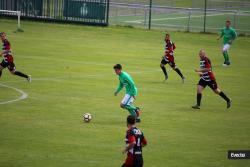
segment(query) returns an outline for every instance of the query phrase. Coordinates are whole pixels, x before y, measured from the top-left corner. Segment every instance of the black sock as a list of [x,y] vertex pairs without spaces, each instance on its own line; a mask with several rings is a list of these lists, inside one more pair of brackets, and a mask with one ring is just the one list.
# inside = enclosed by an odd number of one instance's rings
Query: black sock
[[219,93],[219,94],[225,101],[229,102],[231,100],[222,92]]
[[28,76],[27,75],[22,73],[18,71],[14,71],[16,72],[13,74],[20,76],[21,77],[28,78]]
[[197,94],[197,105],[200,106],[201,102],[202,94],[198,93]]
[[0,78],[2,74],[2,71],[0,71]]
[[183,78],[183,74],[181,72],[177,67],[175,70],[179,75],[182,79]]
[[161,66],[161,68],[165,76],[167,76],[167,74],[165,66]]

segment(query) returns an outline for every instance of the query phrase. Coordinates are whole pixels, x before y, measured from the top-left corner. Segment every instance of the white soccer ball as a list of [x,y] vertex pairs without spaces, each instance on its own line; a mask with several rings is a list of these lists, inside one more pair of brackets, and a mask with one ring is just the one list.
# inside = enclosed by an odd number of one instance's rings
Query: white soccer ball
[[83,116],[83,121],[86,122],[90,122],[92,118],[91,114],[89,113],[85,113]]

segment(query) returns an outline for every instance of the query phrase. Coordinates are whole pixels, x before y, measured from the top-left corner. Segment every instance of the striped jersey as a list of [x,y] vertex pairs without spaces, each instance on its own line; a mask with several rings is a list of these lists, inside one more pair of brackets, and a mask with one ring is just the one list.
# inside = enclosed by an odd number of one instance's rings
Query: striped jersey
[[201,75],[201,79],[205,80],[206,81],[211,81],[215,80],[215,77],[212,71],[212,67],[211,62],[209,59],[209,58],[206,57],[200,60],[200,67],[201,69],[210,68],[211,70],[207,72],[203,72]]
[[173,41],[169,40],[166,40],[165,43],[165,54],[164,59],[167,61],[169,61],[170,58],[172,61],[173,53],[176,47]]
[[131,149],[128,151],[127,156],[127,165],[133,164],[134,158],[137,155],[142,156],[142,147],[147,144],[147,141],[143,134],[143,132],[139,129],[135,127],[132,127],[128,129],[126,133],[126,137],[125,139],[126,145],[128,145],[132,143],[135,143],[135,146]]
[[3,53],[3,58],[5,62],[12,62],[13,60],[13,58],[11,52],[11,47],[9,41],[6,39],[2,41],[3,43],[2,47]]

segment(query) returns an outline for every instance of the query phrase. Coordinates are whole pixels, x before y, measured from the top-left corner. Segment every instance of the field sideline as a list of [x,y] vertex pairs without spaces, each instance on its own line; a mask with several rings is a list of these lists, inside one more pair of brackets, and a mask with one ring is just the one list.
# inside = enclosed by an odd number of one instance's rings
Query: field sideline
[[[164,45],[163,40],[165,31],[155,30],[149,31],[140,29],[117,27],[109,27],[105,28],[74,25],[53,24],[22,21],[24,33],[14,33],[17,21],[0,19],[0,31],[6,32],[12,45],[16,65],[18,70],[32,75],[33,80],[31,84],[20,78],[11,75],[8,71],[4,70],[0,82],[0,167],[7,167],[81,167],[111,167],[120,166],[126,157],[120,153],[125,144],[124,140],[126,127],[125,119],[129,112],[119,109],[119,104],[123,96],[123,91],[116,98],[113,93],[118,84],[118,79],[112,68],[115,63],[123,64],[124,70],[132,75],[138,88],[139,94],[135,103],[143,108],[142,122],[137,126],[142,129],[148,139],[149,145],[144,148],[145,167],[236,167],[249,166],[249,160],[239,160],[235,161],[227,159],[227,151],[237,149],[250,150],[250,119],[249,86],[250,39],[246,37],[239,37],[230,50],[232,66],[228,68],[222,68],[221,41],[217,43],[215,34],[209,34],[170,32],[177,46],[175,58],[177,64],[187,78],[186,84],[182,84],[176,73],[167,66],[169,74],[169,81],[163,82],[163,75],[159,67]],[[234,100],[231,110],[226,110],[226,104],[221,98],[213,94],[210,89],[206,89],[204,93],[201,111],[195,111],[190,108],[196,101],[196,85],[199,79],[193,70],[199,66],[198,51],[203,47],[211,59],[219,87]],[[87,112],[92,113],[93,119],[91,123],[83,123],[81,119],[82,114]],[[22,100],[6,104],[1,103],[19,98],[22,94],[14,89],[22,90],[28,97]]]

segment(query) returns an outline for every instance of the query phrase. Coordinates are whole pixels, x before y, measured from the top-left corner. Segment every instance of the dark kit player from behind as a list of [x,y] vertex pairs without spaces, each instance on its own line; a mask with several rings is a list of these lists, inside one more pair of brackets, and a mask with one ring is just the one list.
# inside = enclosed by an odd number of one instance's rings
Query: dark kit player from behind
[[136,119],[134,116],[130,115],[127,118],[127,125],[128,129],[126,133],[126,137],[125,142],[126,140],[126,146],[122,153],[124,154],[127,153],[127,157],[122,167],[143,167],[143,163],[142,148],[143,147],[147,145],[147,141],[143,134],[143,132],[135,126]]
[[3,31],[2,33],[1,31],[0,36],[3,44],[2,49],[3,50],[0,54],[0,56],[3,56],[3,59],[0,65],[0,78],[2,74],[2,70],[7,67],[12,74],[15,75],[22,77],[27,79],[28,82],[31,82],[31,76],[26,75],[19,71],[16,71],[16,67],[15,66],[13,57],[11,51],[11,46],[9,42],[6,37],[6,35]]
[[218,88],[216,80],[214,75],[212,71],[212,67],[211,62],[207,56],[204,50],[200,50],[199,53],[200,63],[200,67],[199,69],[195,69],[195,73],[196,71],[200,76],[201,77],[199,82],[197,86],[197,104],[191,107],[195,109],[200,109],[202,95],[202,91],[204,90],[206,86],[209,86],[214,92],[215,93],[219,95],[225,100],[227,104],[227,108],[230,108],[231,106],[231,99],[229,98]]
[[161,68],[164,74],[165,78],[166,81],[168,79],[168,75],[165,67],[166,64],[169,64],[173,70],[177,72],[178,74],[182,79],[183,83],[184,83],[185,78],[178,67],[176,65],[174,59],[174,51],[176,47],[173,41],[170,40],[170,35],[168,34],[166,34],[165,39],[165,54],[162,59],[160,65]]

